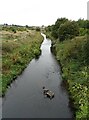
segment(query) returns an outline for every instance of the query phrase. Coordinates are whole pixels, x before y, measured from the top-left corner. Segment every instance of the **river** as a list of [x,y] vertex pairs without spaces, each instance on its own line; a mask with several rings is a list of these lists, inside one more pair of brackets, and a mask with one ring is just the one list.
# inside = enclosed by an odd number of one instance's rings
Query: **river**
[[[51,45],[51,40],[47,39],[45,35],[43,33],[42,35],[44,38],[44,40],[41,46],[41,50],[42,52],[38,59],[33,59],[28,66],[18,78],[12,83],[5,96],[3,99],[2,110],[2,117],[5,118],[72,118],[72,114],[73,114],[70,108],[69,107],[69,100],[67,92],[61,85],[62,80],[60,72],[60,67],[53,54],[52,54],[50,49]],[[43,95],[43,91],[42,87],[44,86],[49,89],[55,93],[55,97],[52,99],[51,100]]]

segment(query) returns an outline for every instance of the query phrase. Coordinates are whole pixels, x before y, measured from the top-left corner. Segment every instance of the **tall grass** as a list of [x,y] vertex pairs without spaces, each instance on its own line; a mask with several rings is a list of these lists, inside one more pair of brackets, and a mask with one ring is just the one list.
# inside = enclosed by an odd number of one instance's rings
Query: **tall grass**
[[18,31],[15,33],[14,33],[11,31],[7,31],[3,30],[2,33],[2,95],[4,96],[6,91],[8,87],[11,83],[23,70],[32,59],[39,56],[41,52],[40,47],[40,46],[42,42],[43,38],[40,33],[41,32],[38,32],[34,30],[29,30],[28,28],[28,31]]
[[82,37],[77,37],[73,39],[64,41],[65,42],[55,42],[57,43],[53,45],[52,49],[54,52],[58,61],[60,61],[62,68],[62,77],[64,81],[66,81],[68,86],[67,87],[68,90],[70,95],[70,99],[73,101],[74,107],[73,107],[75,111],[75,118],[77,119],[81,118],[82,119],[86,118],[85,119],[89,118],[89,108],[88,110],[89,102],[89,90],[88,92],[89,84],[89,77],[88,73],[89,69],[89,65],[88,67],[86,63],[85,50],[85,45],[86,45],[88,40],[87,37],[88,36],[80,36]]

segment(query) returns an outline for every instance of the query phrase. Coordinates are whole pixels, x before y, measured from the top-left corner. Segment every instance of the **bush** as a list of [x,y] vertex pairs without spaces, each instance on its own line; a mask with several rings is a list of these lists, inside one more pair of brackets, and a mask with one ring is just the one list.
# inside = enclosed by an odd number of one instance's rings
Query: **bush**
[[65,23],[65,22],[69,20],[65,18],[61,18],[57,19],[57,21],[55,23],[55,25],[52,25],[52,36],[57,39],[59,36],[59,31],[60,25]]
[[74,21],[69,21],[65,22],[63,25],[62,23],[59,29],[59,37],[60,41],[62,41],[66,39],[72,39],[74,37],[79,35],[79,28],[76,22]]
[[12,32],[16,33],[16,30],[13,28],[12,27]]
[[37,26],[36,31],[40,31],[40,28],[38,27]]
[[87,35],[87,40],[84,47],[84,56],[86,65],[89,65],[89,35]]
[[71,40],[64,41],[59,43],[60,44],[56,43],[55,48],[55,52],[57,60],[61,60],[60,61],[62,68],[62,76],[63,80],[67,82],[68,86],[68,90],[70,94],[70,98],[73,102],[73,106],[75,110],[75,118],[77,119],[82,118],[80,119],[86,118],[87,120],[89,112],[88,109],[89,101],[88,103],[89,95],[88,91],[89,83],[89,78],[88,71],[89,69],[86,68],[88,68],[88,64],[85,63],[85,59],[87,63],[88,62],[89,54],[88,50],[89,48],[89,39],[88,41],[87,36],[80,36],[82,37],[77,37]]
[[81,28],[80,27],[79,34],[81,36],[83,36],[87,34],[87,29]]

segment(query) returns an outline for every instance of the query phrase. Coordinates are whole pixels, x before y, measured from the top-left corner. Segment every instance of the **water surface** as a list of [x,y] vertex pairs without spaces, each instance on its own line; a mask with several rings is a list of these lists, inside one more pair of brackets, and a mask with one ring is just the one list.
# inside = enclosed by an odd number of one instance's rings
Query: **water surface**
[[[72,118],[72,113],[70,109],[68,104],[69,104],[68,94],[67,94],[66,90],[61,87],[61,83],[62,81],[60,73],[60,67],[50,50],[51,44],[51,40],[46,39],[46,37],[43,33],[42,35],[44,36],[44,40],[41,46],[42,53],[39,58],[40,59],[33,59],[28,66],[20,76],[12,83],[11,87],[6,94],[6,95],[3,99],[3,118]],[[43,86],[47,86],[45,87],[51,90],[55,93],[55,97],[52,99],[46,98],[44,97],[42,88]]]

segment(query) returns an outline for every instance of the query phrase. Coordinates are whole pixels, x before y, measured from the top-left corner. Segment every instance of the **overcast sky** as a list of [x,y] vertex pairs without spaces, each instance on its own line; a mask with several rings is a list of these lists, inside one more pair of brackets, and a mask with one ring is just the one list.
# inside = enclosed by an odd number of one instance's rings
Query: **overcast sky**
[[58,18],[65,17],[72,20],[79,20],[77,19],[82,18],[87,19],[87,0],[0,0],[0,24],[6,23],[11,24],[23,25],[27,25],[32,26],[32,25],[36,26],[47,25],[45,26],[49,25],[54,24],[57,19]]

